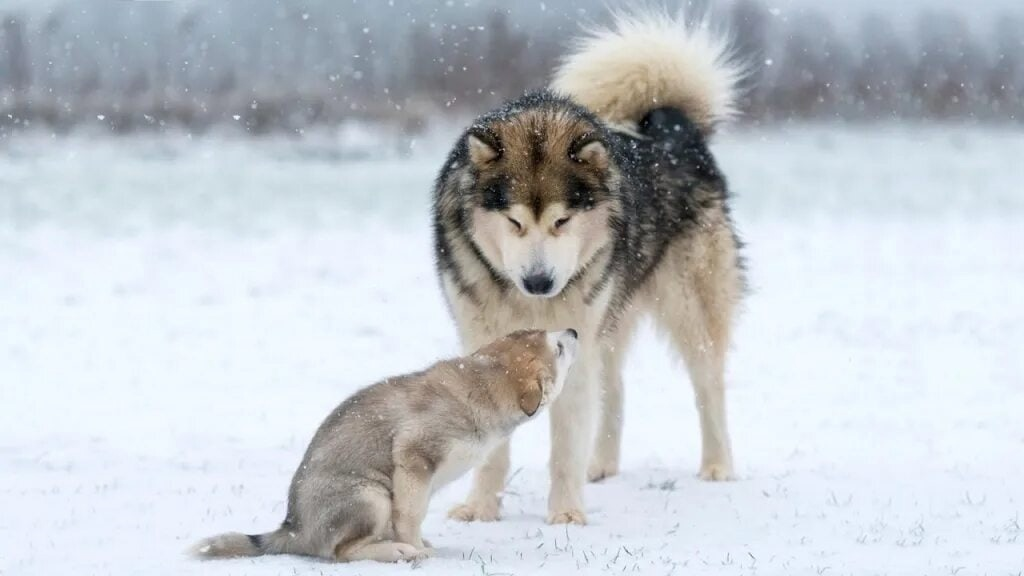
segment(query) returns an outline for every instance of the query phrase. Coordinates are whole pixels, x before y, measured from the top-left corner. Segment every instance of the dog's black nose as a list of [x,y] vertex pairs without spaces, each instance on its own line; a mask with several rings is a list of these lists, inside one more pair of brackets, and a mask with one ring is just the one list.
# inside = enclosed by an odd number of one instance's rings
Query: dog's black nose
[[523,278],[523,285],[526,291],[535,295],[541,295],[549,293],[554,285],[554,281],[552,277],[546,274],[533,274]]
[[578,333],[575,329],[571,328],[570,328],[565,331],[574,339],[578,339]]

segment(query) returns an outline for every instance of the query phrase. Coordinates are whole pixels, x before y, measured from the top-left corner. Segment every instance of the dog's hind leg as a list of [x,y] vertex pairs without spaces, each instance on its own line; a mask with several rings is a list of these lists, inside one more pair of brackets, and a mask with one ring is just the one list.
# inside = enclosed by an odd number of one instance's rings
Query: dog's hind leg
[[699,475],[702,480],[715,481],[733,479],[733,461],[726,412],[724,371],[726,354],[729,348],[732,317],[741,292],[742,281],[736,262],[735,244],[728,230],[710,231],[707,237],[700,237],[674,246],[667,254],[654,282],[655,322],[667,332],[685,361],[694,389],[702,436],[702,455]]
[[347,548],[344,552],[344,556],[339,556],[338,560],[345,562],[366,560],[395,563],[395,562],[420,560],[429,556],[429,552],[424,549],[418,549],[414,546],[406,543],[385,540],[370,542],[361,542]]
[[590,459],[587,475],[588,481],[597,482],[619,473],[623,410],[623,387],[621,373],[621,353],[606,353],[604,357],[605,365],[602,380],[601,411],[594,449]]
[[317,555],[343,562],[366,560],[385,562],[414,561],[427,557],[429,552],[410,543],[395,541],[392,517],[394,510],[390,491],[375,487],[344,493],[337,499],[350,498],[349,504],[332,511],[331,515],[319,519],[327,522],[322,535],[324,543],[330,542],[328,550]]
[[699,475],[702,480],[727,480],[732,478],[733,466],[725,403],[724,365],[726,343],[710,333],[702,316],[701,304],[692,301],[679,308],[689,309],[684,318],[675,318],[670,322],[665,318],[660,319],[685,361],[694,389],[702,436],[702,455]]
[[686,330],[691,333],[679,342],[694,386],[696,403],[700,422],[702,439],[702,456],[699,476],[702,480],[711,481],[729,480],[733,478],[733,463],[726,411],[724,375],[724,351],[717,350],[719,344],[705,333],[704,335],[693,334],[694,330]]
[[624,396],[622,377],[622,366],[631,336],[635,328],[635,318],[624,318],[618,325],[614,337],[602,346],[602,375],[601,414],[596,436],[594,449],[590,459],[587,475],[589,481],[596,482],[618,474],[620,462]]

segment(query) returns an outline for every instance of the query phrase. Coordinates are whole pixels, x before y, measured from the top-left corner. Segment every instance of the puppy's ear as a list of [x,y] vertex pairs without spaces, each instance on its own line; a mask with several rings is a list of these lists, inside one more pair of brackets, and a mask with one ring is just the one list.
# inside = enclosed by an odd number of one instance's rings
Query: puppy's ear
[[472,163],[478,166],[482,166],[499,158],[501,150],[496,138],[488,130],[482,129],[477,130],[471,130],[467,136],[467,147],[470,159]]
[[530,382],[521,393],[519,399],[520,408],[528,417],[532,417],[539,409],[542,398],[542,391],[539,380]]
[[593,139],[582,141],[575,145],[571,157],[578,162],[591,165],[600,169],[607,168],[609,161],[609,153],[604,143],[599,140]]

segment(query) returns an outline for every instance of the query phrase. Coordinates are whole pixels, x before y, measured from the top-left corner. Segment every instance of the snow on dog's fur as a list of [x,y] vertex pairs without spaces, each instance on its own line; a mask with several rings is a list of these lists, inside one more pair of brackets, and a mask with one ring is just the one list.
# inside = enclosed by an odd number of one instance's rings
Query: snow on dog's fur
[[[550,523],[586,523],[582,489],[586,479],[598,480],[618,472],[622,403],[620,371],[623,355],[639,314],[650,312],[687,363],[696,393],[704,445],[700,476],[708,480],[730,479],[733,469],[724,398],[724,369],[734,311],[744,288],[737,241],[729,215],[726,183],[705,143],[713,128],[731,114],[739,68],[728,59],[727,43],[701,26],[687,26],[682,19],[654,13],[620,16],[612,28],[589,33],[561,65],[550,90],[528,94],[478,118],[456,144],[438,178],[434,198],[435,250],[441,282],[465,347],[469,350],[498,335],[520,328],[557,329],[572,326],[580,328],[581,355],[560,398],[552,407]],[[509,449],[506,441],[477,472],[470,498],[450,514],[462,520],[493,520],[499,517],[499,499],[509,467]]]

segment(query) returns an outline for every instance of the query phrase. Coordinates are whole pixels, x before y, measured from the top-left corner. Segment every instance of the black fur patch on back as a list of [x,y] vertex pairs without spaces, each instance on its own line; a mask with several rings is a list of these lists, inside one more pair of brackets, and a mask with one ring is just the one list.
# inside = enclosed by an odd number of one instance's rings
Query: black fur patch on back
[[714,161],[706,147],[704,136],[698,127],[678,108],[664,107],[651,110],[639,123],[639,131],[653,140],[656,146],[667,152],[674,163],[685,163],[697,177],[712,179],[717,177]]
[[263,550],[263,540],[262,535],[253,535],[251,534],[246,536],[252,545],[258,550]]

